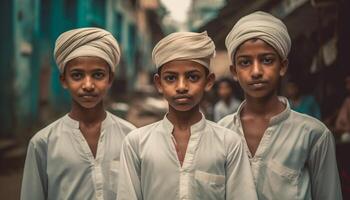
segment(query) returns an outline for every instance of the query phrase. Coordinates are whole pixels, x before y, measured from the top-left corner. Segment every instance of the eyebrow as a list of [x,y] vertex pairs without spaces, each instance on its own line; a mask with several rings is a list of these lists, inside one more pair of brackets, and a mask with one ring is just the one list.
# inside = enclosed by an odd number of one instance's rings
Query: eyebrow
[[[196,69],[193,70],[184,72],[186,73],[184,74],[195,73],[200,73],[202,72]],[[174,71],[164,71],[163,74],[180,74],[178,72]]]
[[[264,53],[258,54],[258,56],[277,56],[277,54],[273,52],[268,52]],[[239,55],[235,58],[239,59],[237,58],[247,58],[252,57],[252,55],[244,54],[240,55]]]

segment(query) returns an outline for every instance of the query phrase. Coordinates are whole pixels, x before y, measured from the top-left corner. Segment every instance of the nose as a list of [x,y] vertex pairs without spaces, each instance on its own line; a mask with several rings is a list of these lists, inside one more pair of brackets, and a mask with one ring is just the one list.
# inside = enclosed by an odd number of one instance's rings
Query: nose
[[95,85],[91,77],[87,76],[86,76],[83,83],[82,88],[84,90],[90,92],[88,91],[93,91],[95,89]]
[[254,61],[253,67],[252,68],[251,75],[253,79],[257,79],[261,78],[263,74],[263,70],[261,65],[258,61]]
[[176,89],[177,93],[183,94],[188,92],[188,84],[187,80],[183,77],[180,77],[178,81]]

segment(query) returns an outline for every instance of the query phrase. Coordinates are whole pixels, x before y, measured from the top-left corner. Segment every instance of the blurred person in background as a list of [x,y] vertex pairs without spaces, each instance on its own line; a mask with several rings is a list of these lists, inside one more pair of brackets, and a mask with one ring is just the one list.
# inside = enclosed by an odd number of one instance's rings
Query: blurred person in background
[[350,75],[347,75],[345,79],[345,87],[347,96],[346,97],[344,100],[342,105],[337,116],[335,124],[335,132],[341,135],[341,140],[345,142],[350,142]]
[[232,113],[236,112],[241,102],[241,101],[234,96],[235,95],[234,90],[233,83],[232,79],[228,78],[221,78],[217,83],[217,94],[219,98],[218,102],[214,105],[214,121],[217,122],[225,116]]
[[289,100],[290,106],[292,110],[309,115],[318,119],[321,119],[321,114],[320,107],[318,103],[315,98],[311,95],[303,95],[301,91],[300,86],[295,81],[291,80],[289,80],[286,85],[285,92],[286,92],[286,96]]

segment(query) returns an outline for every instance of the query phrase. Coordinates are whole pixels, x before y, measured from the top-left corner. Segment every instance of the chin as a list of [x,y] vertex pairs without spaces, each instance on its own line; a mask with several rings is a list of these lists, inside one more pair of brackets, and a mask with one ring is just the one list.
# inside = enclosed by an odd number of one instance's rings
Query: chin
[[271,93],[270,93],[266,91],[263,91],[259,92],[251,92],[246,94],[252,98],[259,99],[264,99],[272,96]]
[[192,110],[194,107],[193,105],[173,105],[172,108],[177,111],[182,112],[184,112]]
[[92,109],[96,107],[99,103],[100,102],[80,102],[79,104],[82,108],[87,109]]

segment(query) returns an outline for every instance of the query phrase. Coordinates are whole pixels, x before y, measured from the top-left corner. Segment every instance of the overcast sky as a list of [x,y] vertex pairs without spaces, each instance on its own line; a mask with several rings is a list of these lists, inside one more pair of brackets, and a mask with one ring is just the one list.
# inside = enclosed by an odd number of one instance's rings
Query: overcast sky
[[187,18],[187,12],[191,3],[191,0],[161,0],[161,1],[166,7],[170,12],[170,16],[175,20],[180,22],[184,22]]

